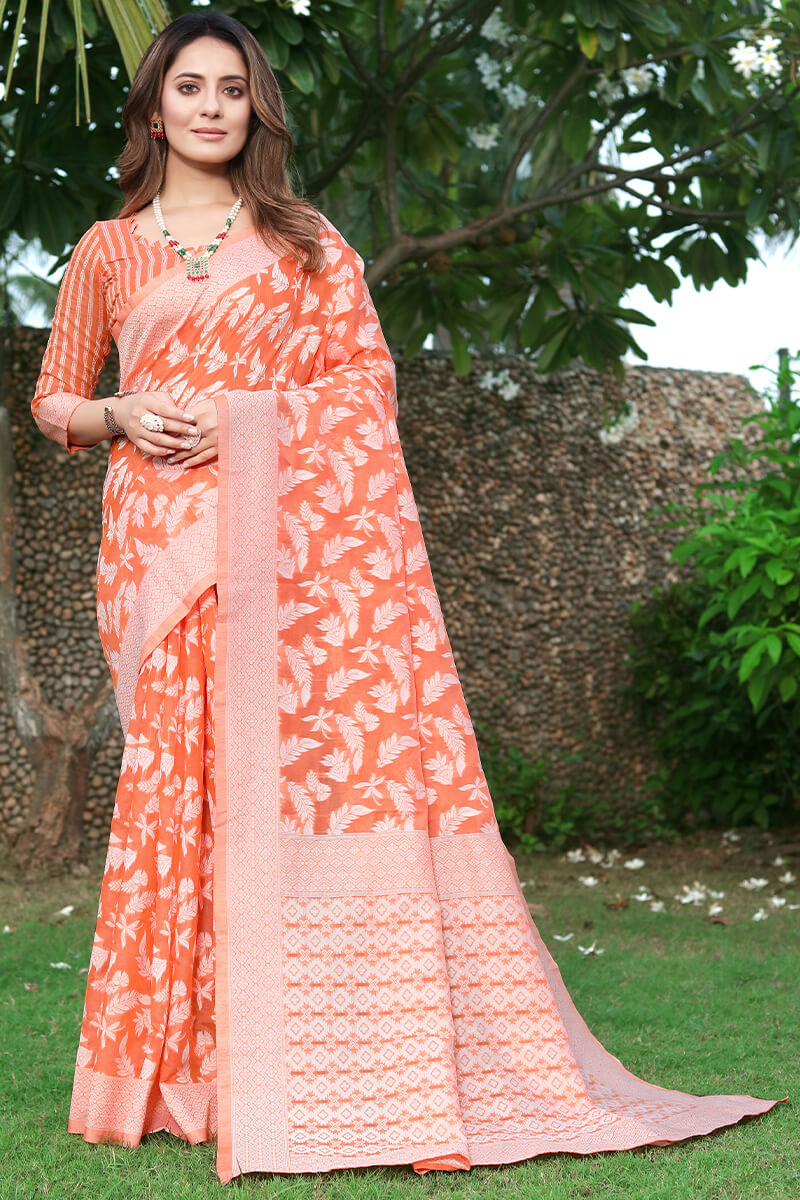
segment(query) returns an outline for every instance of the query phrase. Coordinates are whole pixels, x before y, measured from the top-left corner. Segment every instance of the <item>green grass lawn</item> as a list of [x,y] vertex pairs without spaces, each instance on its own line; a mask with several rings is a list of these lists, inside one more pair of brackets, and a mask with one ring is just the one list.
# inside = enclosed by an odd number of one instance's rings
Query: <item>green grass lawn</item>
[[[0,998],[3,1034],[0,1049],[0,1200],[52,1198],[59,1200],[170,1200],[174,1197],[211,1198],[236,1195],[292,1200],[403,1199],[414,1197],[553,1199],[594,1197],[615,1200],[794,1200],[800,1196],[800,1134],[797,1105],[800,1089],[800,906],[800,858],[800,833],[782,836],[742,830],[740,842],[727,842],[719,833],[697,835],[676,845],[651,844],[635,852],[646,864],[640,869],[624,868],[629,850],[611,867],[550,854],[517,861],[536,923],[577,1006],[595,1036],[635,1074],[662,1086],[700,1094],[731,1092],[791,1099],[768,1112],[711,1134],[671,1145],[589,1155],[545,1155],[519,1164],[416,1176],[411,1167],[360,1168],[305,1175],[244,1175],[225,1188],[216,1178],[214,1145],[191,1146],[167,1133],[147,1135],[138,1149],[90,1145],[65,1130],[104,854],[95,855],[88,875],[59,881],[23,882],[8,872],[0,880],[0,939]],[[673,897],[696,882],[726,895],[684,905]],[[632,898],[644,884],[664,912]],[[750,877],[768,879],[765,888],[747,891],[739,884]],[[66,918],[53,915],[67,904],[75,907]],[[784,897],[784,907],[770,906],[772,896]],[[580,882],[580,876],[597,878],[594,887]],[[780,883],[787,870],[799,878]],[[709,917],[710,904],[722,909]],[[767,919],[752,920],[759,909]]]

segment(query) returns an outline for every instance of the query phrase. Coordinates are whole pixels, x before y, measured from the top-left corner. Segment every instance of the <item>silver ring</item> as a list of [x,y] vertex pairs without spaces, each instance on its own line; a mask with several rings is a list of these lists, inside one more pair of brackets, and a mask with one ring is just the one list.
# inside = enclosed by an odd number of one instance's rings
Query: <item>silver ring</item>
[[192,434],[185,435],[182,439],[181,446],[185,449],[192,449],[196,447],[201,439],[202,433],[199,426],[197,426]]
[[139,418],[141,425],[150,431],[157,432],[164,432],[164,422],[162,417],[158,414],[146,410]]

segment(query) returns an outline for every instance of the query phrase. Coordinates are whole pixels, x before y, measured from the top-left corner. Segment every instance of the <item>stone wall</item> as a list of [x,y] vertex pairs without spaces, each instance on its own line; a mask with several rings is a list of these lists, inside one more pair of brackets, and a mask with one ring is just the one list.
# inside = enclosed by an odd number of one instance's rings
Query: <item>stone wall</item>
[[[500,702],[502,740],[531,756],[591,751],[593,788],[621,813],[641,801],[641,785],[654,764],[648,739],[625,712],[617,692],[624,679],[629,607],[656,584],[679,576],[668,560],[679,535],[660,533],[646,515],[656,506],[691,495],[711,459],[758,405],[739,376],[646,368],[630,369],[622,385],[582,368],[542,377],[522,359],[475,362],[469,377],[456,377],[443,354],[429,353],[410,363],[398,362],[399,430],[442,608],[470,713],[477,723],[488,717],[493,702]],[[100,501],[108,443],[73,455],[41,436],[30,415],[30,404],[47,338],[44,330],[22,328],[15,333],[5,385],[13,425],[19,508],[18,599],[33,666],[47,698],[61,706],[79,706],[106,671],[96,626],[94,584],[100,532]],[[0,695],[0,827],[11,830],[24,818],[30,781],[30,767]],[[105,843],[122,752],[121,730],[94,761],[86,821],[90,844]],[[640,424],[617,444],[605,444],[598,435],[606,413],[618,407],[620,395],[636,402]],[[507,368],[520,390],[511,401],[479,382],[488,367]],[[108,395],[119,386],[113,346],[96,394]],[[571,768],[564,762],[557,778],[567,780]]]

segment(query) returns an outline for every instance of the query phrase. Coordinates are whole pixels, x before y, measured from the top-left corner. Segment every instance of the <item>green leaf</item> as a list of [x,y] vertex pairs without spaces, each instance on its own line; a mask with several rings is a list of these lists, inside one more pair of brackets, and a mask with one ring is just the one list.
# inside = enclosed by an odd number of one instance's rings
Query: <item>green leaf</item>
[[749,698],[754,711],[758,712],[766,696],[767,688],[767,678],[764,674],[756,678],[751,680],[747,689]]
[[782,653],[782,645],[781,640],[776,634],[771,634],[766,638],[767,650],[769,655],[774,665],[777,665]]
[[452,357],[456,374],[462,376],[468,374],[470,370],[471,359],[468,342],[461,330],[455,327],[450,327],[449,332],[452,345]]
[[780,681],[779,687],[779,691],[781,698],[784,702],[789,701],[796,694],[798,685],[795,677],[790,675],[784,675]]
[[738,677],[740,683],[744,682],[749,679],[757,667],[766,648],[766,638],[761,638],[750,647],[743,657],[740,665]]
[[314,92],[316,80],[313,68],[302,46],[291,51],[289,61],[285,68],[285,73],[294,85],[305,95],[309,95]]
[[584,55],[589,59],[593,59],[597,51],[599,40],[599,35],[597,31],[580,28],[578,31],[578,39],[580,47]]

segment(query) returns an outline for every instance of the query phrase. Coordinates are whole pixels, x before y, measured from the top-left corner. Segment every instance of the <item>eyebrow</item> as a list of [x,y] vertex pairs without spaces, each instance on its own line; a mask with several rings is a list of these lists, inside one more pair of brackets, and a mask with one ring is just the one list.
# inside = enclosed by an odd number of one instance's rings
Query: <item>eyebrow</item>
[[[202,74],[187,72],[182,72],[174,76],[175,79],[185,77],[197,79],[202,79],[206,78]],[[247,83],[246,79],[240,75],[226,75],[219,78],[223,81],[232,80],[239,80],[242,82]]]

